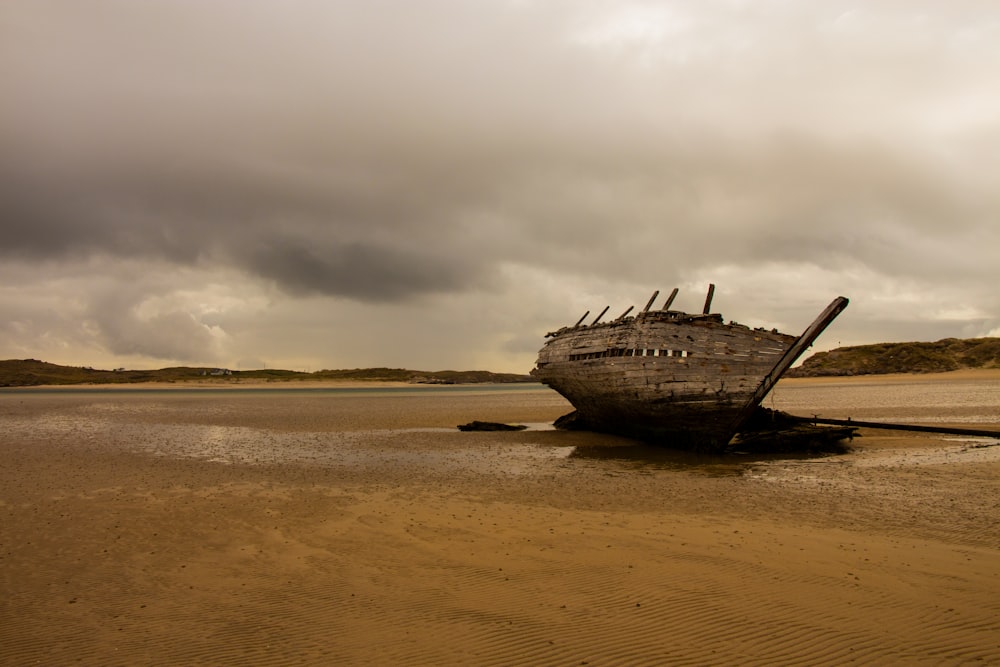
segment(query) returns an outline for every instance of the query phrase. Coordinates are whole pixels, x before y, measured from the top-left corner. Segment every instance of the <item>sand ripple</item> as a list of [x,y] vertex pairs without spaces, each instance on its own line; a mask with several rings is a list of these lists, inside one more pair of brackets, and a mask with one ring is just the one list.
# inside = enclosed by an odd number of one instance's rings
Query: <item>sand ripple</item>
[[0,415],[0,664],[196,664],[603,665],[998,664],[1000,652],[995,620],[1000,614],[1000,446],[913,434],[864,433],[854,453],[821,459],[703,459],[651,449],[619,439],[539,430],[514,433],[460,433],[451,426],[473,420],[545,422],[565,407],[550,395],[449,394],[448,405],[419,400],[329,405],[320,400],[241,399],[225,402],[171,398],[114,399],[61,397],[3,403]]

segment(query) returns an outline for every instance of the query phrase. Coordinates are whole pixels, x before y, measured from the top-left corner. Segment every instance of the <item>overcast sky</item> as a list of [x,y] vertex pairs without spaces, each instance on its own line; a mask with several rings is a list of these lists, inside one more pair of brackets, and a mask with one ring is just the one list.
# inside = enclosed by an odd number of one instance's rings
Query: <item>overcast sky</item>
[[375,366],[527,372],[546,333],[610,304],[610,315],[644,304],[655,289],[682,288],[674,307],[700,312],[708,282],[716,283],[715,309],[728,319],[798,334],[838,294],[852,303],[815,346],[1000,335],[1000,8],[993,0],[802,1],[374,0],[259,1],[239,0],[0,0],[0,356],[100,367],[158,368],[177,364],[310,370]]

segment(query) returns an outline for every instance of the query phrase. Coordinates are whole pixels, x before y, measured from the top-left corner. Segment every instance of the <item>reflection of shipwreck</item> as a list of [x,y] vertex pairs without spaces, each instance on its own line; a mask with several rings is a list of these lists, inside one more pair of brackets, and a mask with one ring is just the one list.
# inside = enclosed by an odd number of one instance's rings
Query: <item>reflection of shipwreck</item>
[[677,293],[675,289],[661,310],[652,310],[658,291],[638,314],[629,318],[630,309],[611,322],[599,323],[607,308],[589,325],[583,323],[589,312],[574,325],[549,333],[531,375],[567,398],[577,410],[573,417],[574,427],[622,434],[677,447],[714,451],[723,450],[748,421],[775,383],[848,304],[848,298],[838,296],[799,337],[723,321],[720,314],[709,313],[715,286],[710,286],[702,314],[691,314],[669,309]]

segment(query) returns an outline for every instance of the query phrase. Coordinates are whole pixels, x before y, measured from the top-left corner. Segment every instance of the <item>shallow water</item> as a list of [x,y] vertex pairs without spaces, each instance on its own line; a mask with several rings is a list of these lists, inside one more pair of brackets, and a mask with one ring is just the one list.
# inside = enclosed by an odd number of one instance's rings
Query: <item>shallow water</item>
[[[677,473],[716,477],[751,475],[773,476],[786,467],[826,465],[847,460],[860,467],[999,460],[1000,450],[992,439],[951,439],[926,452],[849,454],[844,457],[752,456],[709,457],[646,445],[614,436],[553,431],[550,420],[570,409],[558,394],[536,384],[373,388],[188,389],[62,389],[0,392],[0,428],[10,437],[88,447],[106,447],[156,456],[203,460],[214,463],[253,465],[307,465],[375,472],[402,468],[424,475],[464,473],[511,476],[565,474],[584,468],[612,473]],[[764,405],[799,414],[915,423],[1000,424],[1000,381],[971,380],[958,382],[860,383],[779,386]],[[461,433],[456,426],[475,419],[524,423],[530,427],[521,432]]]

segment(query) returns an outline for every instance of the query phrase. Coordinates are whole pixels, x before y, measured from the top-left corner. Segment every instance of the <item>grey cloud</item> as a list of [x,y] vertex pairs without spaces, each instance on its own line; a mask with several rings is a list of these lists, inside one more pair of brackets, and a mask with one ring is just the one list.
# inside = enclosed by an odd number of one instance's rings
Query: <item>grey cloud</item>
[[[762,266],[803,263],[841,274],[857,269],[909,287],[947,282],[963,286],[981,311],[997,306],[984,288],[1000,263],[1000,199],[992,182],[998,167],[1000,100],[992,81],[1000,63],[1000,21],[989,3],[771,3],[766,9],[695,2],[645,3],[562,2],[472,3],[444,0],[416,3],[357,2],[274,4],[39,0],[0,7],[0,72],[6,93],[0,103],[0,258],[88,266],[137,261],[197,271],[231,270],[298,299],[318,295],[389,306],[431,298],[503,292],[503,267],[523,264],[571,281],[665,286],[722,265],[753,272]],[[125,350],[149,322],[127,320],[108,330],[108,345]],[[178,312],[168,327],[190,332],[198,348],[210,342]],[[148,344],[149,353],[195,353],[162,341]]]
[[75,261],[56,264],[33,262],[25,264],[15,261],[0,265],[0,301],[5,315],[0,330],[0,347],[8,356],[45,358],[72,364],[98,363],[95,359],[113,356],[133,359],[184,360],[197,363],[211,363],[218,357],[219,346],[208,323],[199,321],[185,305],[171,298],[171,294],[197,288],[199,277],[179,275],[170,265],[159,263],[129,262],[124,264],[92,261],[82,264]]
[[195,321],[189,313],[176,311],[154,315],[147,319],[141,319],[128,310],[113,312],[103,312],[98,315],[101,337],[108,350],[113,354],[124,356],[138,356],[167,360],[176,359],[197,360],[207,364],[218,359],[213,339],[204,326]]
[[[355,242],[338,245],[327,242],[317,251],[308,239],[271,238],[257,239],[257,247],[235,261],[243,263],[254,273],[274,280],[285,289],[295,293],[337,294],[365,301],[396,301],[424,293],[462,291],[478,283],[475,266],[470,266],[465,258],[434,254],[416,245],[412,248],[398,249],[388,245],[375,245]],[[433,249],[434,241],[432,237],[422,242]]]
[[218,343],[207,324],[201,321],[184,304],[176,302],[170,296],[197,286],[198,276],[184,275],[167,263],[132,260],[123,264],[113,264],[92,276],[77,281],[72,298],[77,302],[78,315],[91,332],[92,337],[102,348],[117,356],[127,358],[149,358],[161,360],[183,359],[198,363],[215,363],[219,353]]

